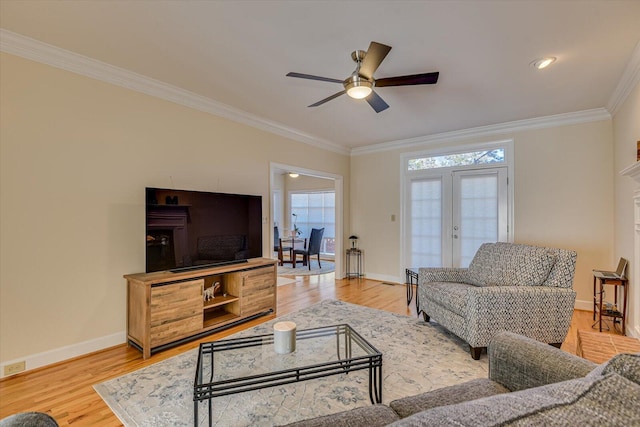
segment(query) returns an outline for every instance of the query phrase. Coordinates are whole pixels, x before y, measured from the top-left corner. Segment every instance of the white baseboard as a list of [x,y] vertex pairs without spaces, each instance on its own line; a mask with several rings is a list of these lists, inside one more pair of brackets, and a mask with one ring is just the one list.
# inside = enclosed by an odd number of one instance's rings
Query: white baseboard
[[24,372],[63,361],[97,351],[125,343],[126,341],[126,332],[122,331],[114,334],[74,344],[43,352],[4,362],[0,364],[0,378],[5,377],[4,370],[5,366],[24,361],[26,368]]
[[593,311],[593,300],[576,300],[574,304],[574,308],[579,310],[592,311]]
[[400,279],[399,277],[395,276],[387,275],[371,274],[367,274],[365,277],[368,279],[391,283],[396,284],[404,284],[404,279]]

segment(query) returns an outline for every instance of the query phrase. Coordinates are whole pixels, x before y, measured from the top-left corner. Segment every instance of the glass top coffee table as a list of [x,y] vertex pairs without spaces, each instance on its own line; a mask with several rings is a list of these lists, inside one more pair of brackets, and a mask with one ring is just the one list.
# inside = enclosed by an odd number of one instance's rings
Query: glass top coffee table
[[208,401],[209,425],[212,424],[212,404],[211,399],[215,397],[303,381],[365,369],[369,370],[369,395],[372,403],[382,403],[382,354],[346,323],[332,326],[296,331],[296,351],[286,354],[277,354],[274,349],[274,339],[272,334],[223,340],[200,344],[194,386],[194,425],[198,425],[198,409],[201,402]]

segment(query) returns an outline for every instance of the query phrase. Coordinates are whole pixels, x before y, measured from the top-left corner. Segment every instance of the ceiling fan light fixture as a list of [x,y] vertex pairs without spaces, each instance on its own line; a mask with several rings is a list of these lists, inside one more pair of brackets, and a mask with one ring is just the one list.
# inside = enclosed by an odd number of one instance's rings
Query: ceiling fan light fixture
[[553,57],[544,57],[546,58],[537,59],[530,63],[531,66],[535,68],[540,70],[545,68],[552,64],[552,63],[556,61],[557,58]]
[[365,98],[371,94],[373,85],[373,82],[362,78],[356,75],[352,75],[344,82],[344,86],[346,91],[349,96],[355,99],[361,99]]

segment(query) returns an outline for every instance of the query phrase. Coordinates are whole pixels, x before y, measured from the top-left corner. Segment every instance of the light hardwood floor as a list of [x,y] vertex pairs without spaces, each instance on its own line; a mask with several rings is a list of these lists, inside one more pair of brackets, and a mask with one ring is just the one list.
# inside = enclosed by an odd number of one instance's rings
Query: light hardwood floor
[[[0,418],[19,412],[30,411],[46,412],[53,416],[61,426],[72,425],[121,426],[120,422],[93,389],[93,385],[122,375],[176,355],[198,346],[199,340],[154,355],[144,362],[140,352],[123,344],[106,350],[0,380]],[[363,279],[335,280],[333,274],[318,276],[299,277],[298,282],[278,287],[278,315],[293,312],[325,299],[336,299],[397,313],[416,316],[414,302],[407,308],[405,286],[384,284],[377,281]],[[575,311],[568,336],[562,347],[565,351],[575,353],[577,329],[592,329],[592,312]],[[271,319],[271,315],[210,336],[200,341],[207,341],[221,338]]]

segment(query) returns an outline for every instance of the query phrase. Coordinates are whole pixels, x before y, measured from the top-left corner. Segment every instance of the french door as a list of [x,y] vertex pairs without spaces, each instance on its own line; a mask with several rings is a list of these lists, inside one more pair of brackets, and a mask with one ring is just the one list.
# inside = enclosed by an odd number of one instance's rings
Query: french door
[[405,265],[416,267],[467,267],[482,242],[508,241],[508,210],[507,167],[493,167],[491,168],[454,170],[450,169],[426,172],[409,178],[405,187],[407,204],[405,208]]

